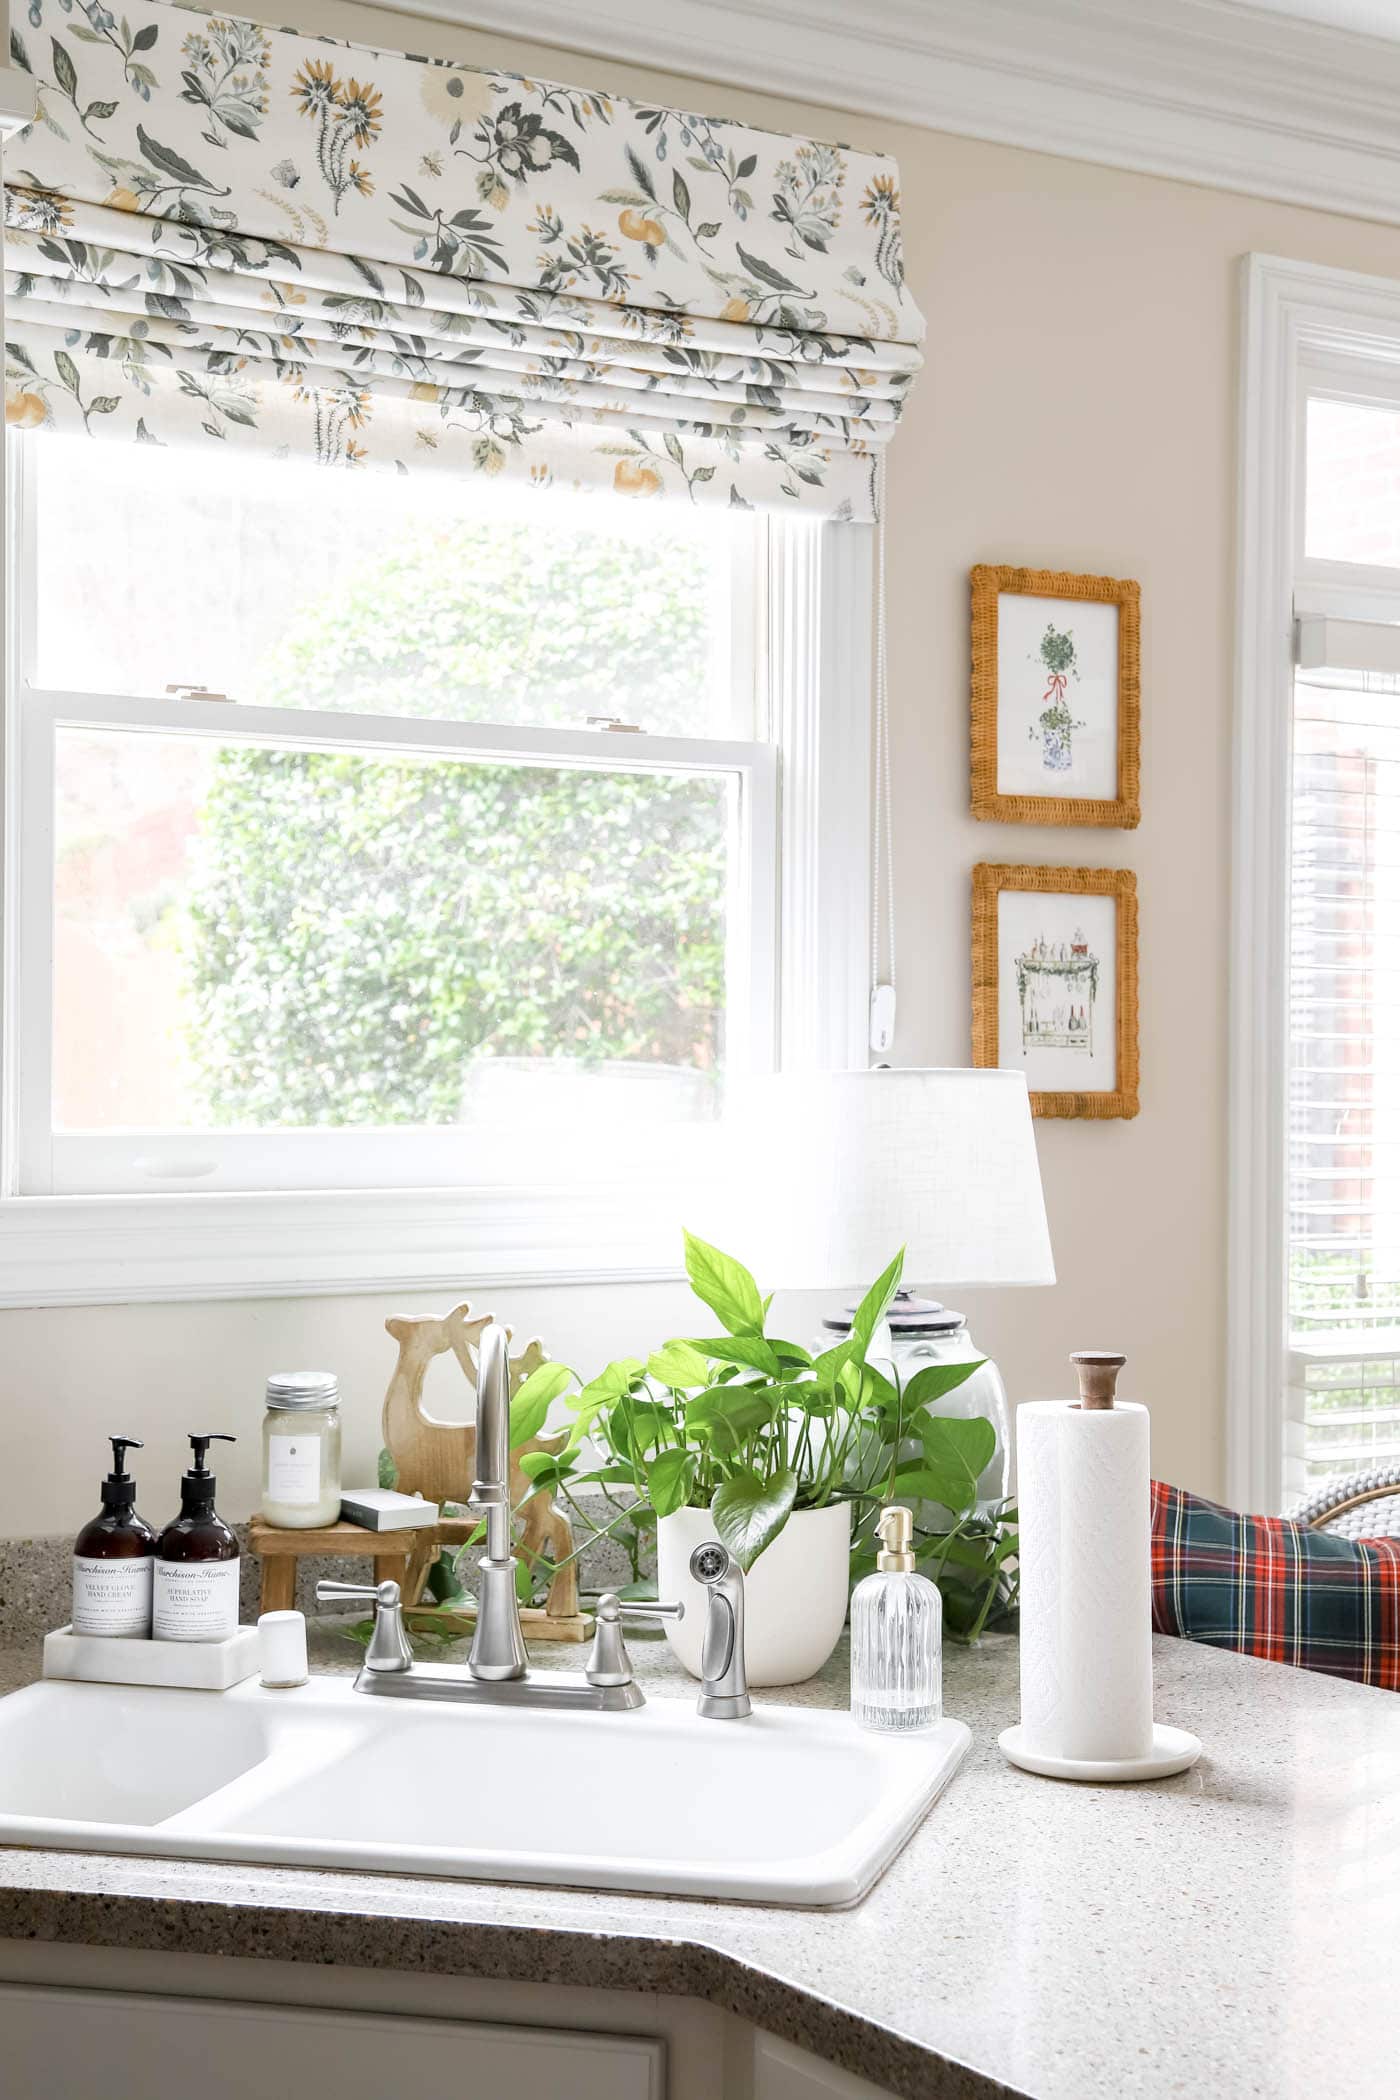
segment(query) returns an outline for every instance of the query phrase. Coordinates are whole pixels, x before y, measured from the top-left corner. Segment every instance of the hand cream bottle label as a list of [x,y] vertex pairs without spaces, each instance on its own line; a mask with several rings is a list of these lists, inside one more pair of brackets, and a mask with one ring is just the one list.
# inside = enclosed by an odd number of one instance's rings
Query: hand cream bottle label
[[238,1628],[240,1562],[236,1561],[160,1561],[155,1562],[152,1628],[155,1639],[207,1642],[230,1638]]
[[152,1610],[152,1560],[148,1555],[135,1559],[119,1560],[76,1554],[73,1563],[73,1598],[72,1627],[74,1634],[124,1638],[144,1638],[150,1635]]

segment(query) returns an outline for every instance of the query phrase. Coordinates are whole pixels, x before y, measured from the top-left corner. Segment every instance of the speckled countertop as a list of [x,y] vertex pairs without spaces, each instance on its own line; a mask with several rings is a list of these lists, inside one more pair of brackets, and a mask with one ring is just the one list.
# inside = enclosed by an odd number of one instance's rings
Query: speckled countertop
[[[1016,1646],[997,1639],[946,1657],[946,1708],[970,1722],[975,1742],[957,1777],[880,1884],[852,1911],[823,1912],[382,1876],[0,1849],[0,1937],[61,1943],[220,1954],[688,1995],[715,2003],[913,2100],[969,2100],[1010,2093],[1045,2100],[1146,2100],[1347,2095],[1347,2100],[1394,2100],[1400,2056],[1400,1697],[1162,1639],[1156,1644],[1157,1718],[1195,1729],[1207,1747],[1203,1763],[1181,1778],[1138,1787],[1083,1787],[1039,1780],[1004,1765],[995,1735],[1016,1713]],[[639,1676],[667,1693],[686,1689],[660,1643],[632,1641]],[[816,1682],[781,1696],[828,1706],[844,1703],[844,1656]],[[9,1689],[36,1673],[34,1650],[0,1656],[0,1684]],[[348,1643],[326,1630],[315,1639],[319,1666],[354,1666]]]

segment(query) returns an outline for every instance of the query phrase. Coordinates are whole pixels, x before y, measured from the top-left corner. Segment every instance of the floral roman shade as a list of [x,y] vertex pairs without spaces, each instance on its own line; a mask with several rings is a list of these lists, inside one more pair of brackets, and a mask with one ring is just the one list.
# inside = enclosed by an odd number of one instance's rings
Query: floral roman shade
[[40,115],[5,151],[7,418],[13,424],[154,442],[231,443],[333,464],[422,467],[728,504],[801,508],[858,521],[873,516],[875,468],[918,364],[923,323],[903,284],[898,171],[882,157],[590,91],[345,44],[145,0],[116,13],[94,0],[32,0],[15,8],[11,58],[36,79]]

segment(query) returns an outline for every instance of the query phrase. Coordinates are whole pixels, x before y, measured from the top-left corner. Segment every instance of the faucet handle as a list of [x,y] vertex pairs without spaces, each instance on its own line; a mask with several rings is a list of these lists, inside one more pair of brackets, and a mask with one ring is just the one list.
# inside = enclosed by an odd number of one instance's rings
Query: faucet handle
[[318,1580],[314,1594],[318,1603],[338,1601],[362,1601],[380,1603],[391,1607],[400,1604],[400,1587],[397,1582],[389,1581],[377,1584],[348,1583],[330,1580]]
[[599,1598],[595,1613],[595,1633],[586,1668],[587,1682],[600,1686],[620,1687],[633,1683],[633,1675],[621,1628],[622,1615],[645,1619],[680,1618],[684,1617],[684,1606],[681,1602],[621,1600],[615,1592],[605,1592]]
[[353,1601],[373,1602],[375,1606],[374,1626],[365,1656],[364,1670],[376,1674],[399,1674],[411,1670],[413,1660],[411,1647],[404,1627],[400,1585],[396,1581],[386,1580],[375,1585],[358,1584],[321,1580],[316,1584],[316,1602]]

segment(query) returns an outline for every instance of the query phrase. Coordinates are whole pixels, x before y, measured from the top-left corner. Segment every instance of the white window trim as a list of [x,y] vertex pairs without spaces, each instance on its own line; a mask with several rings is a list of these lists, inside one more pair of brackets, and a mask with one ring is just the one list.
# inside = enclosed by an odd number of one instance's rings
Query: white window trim
[[1357,598],[1355,569],[1345,599],[1339,595],[1337,565],[1301,560],[1303,376],[1336,373],[1340,392],[1365,358],[1387,393],[1400,386],[1400,282],[1254,254],[1243,268],[1233,805],[1228,1186],[1227,1492],[1236,1507],[1277,1511],[1298,1426],[1284,1414],[1288,1366],[1286,1277],[1289,906],[1284,872],[1288,866],[1295,597],[1298,611],[1355,618],[1394,616],[1395,573],[1375,572],[1375,604]]
[[[666,1279],[680,1275],[676,1223],[663,1169],[652,1180],[522,1185],[495,1167],[482,1182],[456,1187],[89,1195],[17,1195],[20,1059],[42,1055],[19,975],[20,915],[34,906],[22,893],[18,813],[7,802],[3,843],[5,1044],[3,1091],[6,1192],[0,1194],[0,1307],[368,1292],[382,1289]],[[751,815],[781,806],[779,836],[752,839],[756,912],[776,925],[776,970],[762,990],[767,1012],[752,1016],[785,1063],[845,1066],[864,1062],[868,982],[870,694],[873,527],[833,524],[774,529],[765,634],[779,773],[776,792],[744,797]],[[463,731],[415,724],[425,746],[525,750],[530,732]],[[220,731],[258,729],[259,710],[177,701],[183,721],[213,708]],[[20,711],[11,696],[5,710],[5,778],[16,782]],[[304,718],[270,725],[322,744],[340,736],[344,718],[309,728]],[[664,765],[683,757],[678,740],[647,739],[649,761]],[[91,700],[53,703],[77,720],[97,718]],[[757,786],[766,762],[748,748],[743,758]],[[592,733],[580,733],[581,749],[606,764]],[[709,763],[725,765],[727,746],[709,746]]]

